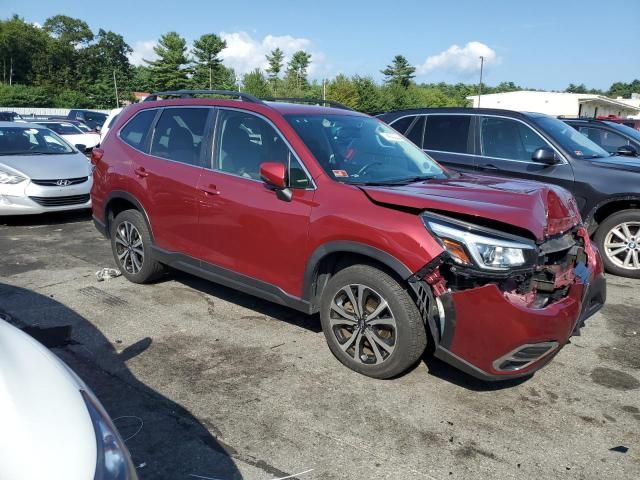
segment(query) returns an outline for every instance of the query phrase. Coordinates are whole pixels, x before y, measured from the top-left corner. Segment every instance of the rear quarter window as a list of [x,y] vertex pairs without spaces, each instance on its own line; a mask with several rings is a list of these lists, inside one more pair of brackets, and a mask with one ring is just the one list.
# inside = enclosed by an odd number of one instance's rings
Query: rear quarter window
[[120,138],[129,145],[141,151],[145,151],[145,142],[156,114],[156,110],[143,110],[130,119],[120,131]]

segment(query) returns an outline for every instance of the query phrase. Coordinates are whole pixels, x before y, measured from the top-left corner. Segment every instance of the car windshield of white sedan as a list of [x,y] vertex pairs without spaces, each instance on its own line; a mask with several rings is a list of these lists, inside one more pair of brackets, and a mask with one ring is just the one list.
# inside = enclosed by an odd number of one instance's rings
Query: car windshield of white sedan
[[2,126],[0,129],[0,156],[5,155],[36,155],[59,154],[69,154],[74,152],[73,148],[51,130],[44,128],[14,127],[15,126],[8,127]]
[[78,135],[84,133],[80,128],[70,123],[42,123],[42,125],[46,127],[60,135]]
[[448,174],[437,163],[398,132],[380,121],[371,117],[344,115],[285,115],[287,120],[298,134],[326,172],[337,181],[354,184],[383,185],[398,185],[438,178],[447,178]]

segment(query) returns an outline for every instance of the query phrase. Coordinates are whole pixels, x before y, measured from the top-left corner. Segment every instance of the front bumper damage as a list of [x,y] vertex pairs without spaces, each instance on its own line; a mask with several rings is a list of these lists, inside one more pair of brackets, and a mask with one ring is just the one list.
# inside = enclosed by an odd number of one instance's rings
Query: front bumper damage
[[578,334],[585,321],[602,307],[606,298],[606,286],[601,258],[596,248],[592,245],[584,228],[577,227],[569,232],[546,241],[539,245],[540,263],[528,272],[513,272],[501,278],[488,276],[481,273],[457,268],[449,261],[446,253],[433,261],[410,279],[410,284],[416,295],[419,308],[434,337],[436,357],[478,378],[485,380],[509,379],[531,374],[548,363],[568,341],[571,336]]

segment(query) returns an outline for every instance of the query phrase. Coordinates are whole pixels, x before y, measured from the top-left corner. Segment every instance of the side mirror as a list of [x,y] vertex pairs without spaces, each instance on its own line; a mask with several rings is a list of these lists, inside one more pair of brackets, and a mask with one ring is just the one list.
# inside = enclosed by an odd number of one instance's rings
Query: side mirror
[[277,189],[284,189],[287,187],[286,182],[286,169],[284,164],[277,162],[265,162],[260,165],[260,175],[264,182],[270,186]]
[[532,155],[532,160],[536,162],[542,163],[548,165],[553,165],[558,163],[558,159],[555,153],[551,148],[546,147],[542,147],[535,150]]
[[629,145],[625,145],[618,148],[617,153],[618,155],[634,157],[639,155],[637,151],[634,147]]
[[85,153],[87,149],[86,145],[82,144],[75,144],[75,148],[81,152]]

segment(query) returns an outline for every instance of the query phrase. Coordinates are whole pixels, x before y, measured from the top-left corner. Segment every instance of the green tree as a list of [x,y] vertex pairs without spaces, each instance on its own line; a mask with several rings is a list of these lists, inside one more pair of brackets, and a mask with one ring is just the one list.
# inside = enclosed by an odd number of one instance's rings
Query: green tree
[[269,66],[266,70],[271,81],[278,79],[284,65],[284,52],[278,47],[265,56]]
[[46,77],[48,69],[48,60],[50,37],[46,32],[26,22],[15,14],[12,18],[0,22],[0,82],[6,84],[31,84],[37,82],[38,77]]
[[189,83],[189,75],[190,71],[189,67],[190,61],[187,54],[186,40],[175,32],[170,32],[161,36],[157,44],[154,48],[155,53],[158,55],[158,59],[152,61],[144,60],[149,66],[151,73],[151,80],[153,89],[158,90],[173,90],[186,88]]
[[626,98],[631,98],[631,93],[640,93],[640,79],[636,79],[631,82],[627,83],[623,82],[616,82],[612,84],[607,93],[611,97],[615,98],[619,97]]
[[84,65],[83,70],[84,76],[79,86],[96,107],[105,108],[112,108],[120,105],[120,100],[116,105],[115,95],[114,74],[118,85],[119,99],[125,99],[129,97],[133,72],[127,55],[132,52],[131,47],[125,42],[122,36],[113,32],[100,29],[96,37],[96,41],[81,52]]
[[381,89],[374,81],[371,77],[365,77],[355,76],[352,80],[358,94],[358,110],[369,113],[377,113],[383,111],[383,101]]
[[273,95],[269,82],[262,71],[257,68],[256,69],[248,73],[243,76],[243,83],[244,91],[260,98],[271,98]]
[[0,105],[15,107],[48,107],[52,106],[51,97],[47,91],[41,87],[18,85],[0,85]]
[[404,56],[400,55],[396,55],[390,65],[380,72],[387,78],[385,80],[387,84],[394,84],[399,85],[407,89],[414,77],[415,79],[415,73],[416,69],[412,66]]
[[303,50],[299,50],[293,54],[287,66],[287,70],[285,79],[288,88],[292,87],[298,90],[303,91],[308,86],[307,71],[311,61],[311,55]]
[[358,89],[353,81],[352,81],[343,74],[339,74],[327,85],[327,99],[336,101],[355,109],[359,107],[359,100]]
[[192,53],[194,57],[193,74],[193,85],[197,88],[221,88],[226,74],[223,70],[225,68],[219,55],[226,46],[226,42],[215,34],[211,33],[203,35],[194,42]]
[[44,30],[65,44],[69,44],[75,47],[86,46],[93,40],[94,36],[91,30],[86,22],[82,20],[63,15],[56,15],[47,19],[43,26]]

